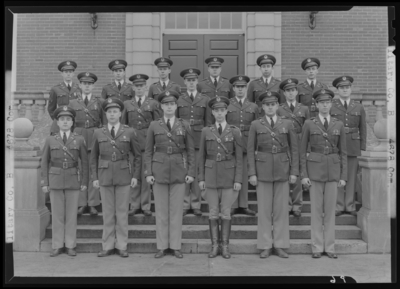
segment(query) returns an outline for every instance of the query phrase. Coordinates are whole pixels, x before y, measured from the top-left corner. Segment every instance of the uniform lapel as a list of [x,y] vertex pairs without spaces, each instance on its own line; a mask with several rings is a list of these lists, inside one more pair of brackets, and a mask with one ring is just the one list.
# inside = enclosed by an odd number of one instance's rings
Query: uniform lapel
[[[167,87],[166,85],[166,90],[173,88],[172,87],[173,82],[170,80],[169,81]],[[161,90],[163,90],[162,87],[161,82],[160,84]]]
[[265,84],[263,77],[260,77],[259,82],[261,86],[262,86],[267,90],[268,89],[266,85]]
[[227,123],[223,131],[222,130],[221,139],[231,132],[231,128],[228,123]]
[[218,81],[216,89],[218,90],[219,89],[222,87],[225,81],[220,75],[219,77],[219,81]]
[[[60,85],[60,88],[66,92],[68,94],[70,94],[70,92],[64,82],[63,81]],[[72,87],[71,85],[71,89],[72,91]]]
[[111,82],[111,87],[115,92],[120,93],[120,92],[115,82],[115,80],[113,80],[112,84]]
[[268,120],[267,121],[267,117],[266,115],[261,119],[261,123],[265,125],[270,129],[273,130],[273,129],[270,124]]
[[[322,127],[322,130],[326,132],[327,131],[324,126],[318,114],[315,118],[317,121],[316,125],[317,124],[321,129]],[[329,128],[329,127],[332,123],[332,118],[331,116],[331,120],[328,126],[328,130]]]
[[269,89],[275,85],[276,83],[276,79],[273,77],[271,77],[271,80],[268,85],[267,89]]
[[213,82],[211,80],[211,76],[210,76],[206,79],[205,84],[208,85],[210,88],[215,89],[216,89]]
[[311,92],[314,90],[309,85],[307,80],[305,80],[303,84],[303,87],[309,91]]
[[199,102],[202,98],[201,94],[198,92],[197,91],[196,97],[195,97],[193,102],[192,105],[194,105]]
[[274,128],[272,129],[277,130],[283,123],[281,117],[277,116],[277,119],[274,125]]
[[332,129],[333,126],[335,126],[336,120],[332,117],[331,116],[330,121],[328,126],[328,130],[327,130],[328,132],[331,128]]
[[[88,103],[87,108],[88,108],[93,105],[93,104],[97,102],[96,96],[95,98],[93,95],[93,93],[90,100]],[[84,102],[83,103],[84,105]],[[96,108],[97,110],[97,107]]]
[[[72,83],[71,87],[71,91],[69,91],[69,94],[71,94],[75,92],[79,89],[79,87],[76,83]],[[67,90],[69,89],[67,88],[66,88]]]
[[119,129],[118,130],[114,139],[117,139],[125,130],[123,124],[120,123]]
[[[161,127],[162,127],[167,131],[169,131],[166,123],[164,117],[161,117],[159,123]],[[177,117],[175,117],[175,120],[174,127],[177,121]],[[172,132],[172,127],[171,130]]]
[[342,103],[340,99],[336,99],[338,100],[334,101],[335,107],[336,107],[341,110],[345,112],[346,112],[346,110]]
[[351,100],[350,98],[349,104],[347,109],[347,113],[348,113],[353,110],[356,106],[354,100]]
[[[73,137],[73,133],[71,130],[70,133],[66,143],[65,146],[69,145],[74,139],[75,141],[74,135]],[[60,133],[61,135],[61,130]],[[61,138],[62,140],[62,137]]]
[[192,104],[192,102],[187,91],[182,95],[182,99],[183,99],[189,103],[190,104]]
[[230,99],[230,105],[234,105],[232,106],[239,108],[237,109],[241,109],[241,108],[236,98],[237,97],[232,97],[234,98]]
[[121,87],[120,93],[124,92],[125,91],[130,88],[131,88],[127,83],[125,80],[123,84]]
[[239,104],[238,104],[241,110],[244,110],[245,109],[251,104],[247,97],[245,97],[243,103],[242,102],[242,106],[241,108]]
[[323,88],[322,83],[318,81],[316,81],[316,86],[315,84],[314,91],[315,91],[319,90]]

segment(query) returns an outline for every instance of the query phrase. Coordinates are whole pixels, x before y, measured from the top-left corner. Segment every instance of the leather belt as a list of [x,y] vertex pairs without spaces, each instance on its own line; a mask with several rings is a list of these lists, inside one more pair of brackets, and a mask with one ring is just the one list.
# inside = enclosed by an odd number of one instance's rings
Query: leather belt
[[311,146],[311,152],[319,153],[327,155],[328,154],[332,154],[337,153],[339,152],[338,148],[334,148],[330,147]]
[[129,160],[129,155],[125,154],[121,155],[122,154],[117,155],[114,151],[111,155],[105,154],[100,154],[100,159],[103,160],[108,160],[115,161],[122,160],[124,159]]
[[94,125],[89,125],[89,122],[76,122],[75,125],[75,127],[83,128],[87,128],[98,127]]
[[250,127],[250,125],[245,125],[241,124],[239,125],[240,131],[249,131]]
[[180,154],[184,152],[184,149],[170,146],[156,146],[155,151],[156,152],[158,152],[170,154]]
[[359,132],[359,128],[354,128],[346,127],[344,128],[345,130],[346,135],[348,133]]
[[55,162],[51,161],[50,164],[51,167],[57,167],[61,168],[66,169],[74,167],[77,167],[78,166],[78,162]]
[[188,119],[188,120],[190,124],[191,125],[195,125],[204,124],[204,121],[200,119]]
[[257,147],[257,151],[261,152],[276,153],[280,153],[287,152],[287,148],[289,147],[278,147],[274,145],[272,146],[267,145],[261,146],[260,145]]
[[133,126],[140,130],[140,129],[144,129],[148,128],[150,124],[147,122],[142,123],[144,122],[139,122],[135,125],[137,126],[133,125]]
[[213,160],[218,161],[216,162],[227,160],[232,160],[232,155],[223,155],[219,153],[215,155],[206,155],[206,159]]

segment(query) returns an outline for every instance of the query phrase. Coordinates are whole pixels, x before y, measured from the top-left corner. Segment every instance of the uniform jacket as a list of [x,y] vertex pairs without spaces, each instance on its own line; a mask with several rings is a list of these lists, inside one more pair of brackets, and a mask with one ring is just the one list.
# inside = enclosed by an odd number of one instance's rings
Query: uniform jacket
[[[233,188],[234,183],[242,183],[243,177],[243,159],[242,142],[240,130],[235,126],[227,124],[221,135],[219,133],[215,124],[203,128],[200,142],[198,176],[198,182],[205,181],[206,188],[217,189],[224,189]],[[228,153],[224,150],[223,146],[219,143],[218,138],[228,151]]]
[[[351,99],[346,111],[340,99],[333,99],[332,107],[330,113],[334,118],[336,118],[344,123],[346,135],[346,140],[347,156],[361,156],[361,150],[366,150],[366,139],[367,135],[366,118],[366,114],[363,105],[352,100]],[[351,129],[347,129],[347,127]]]
[[[115,133],[115,138],[113,139],[107,125],[95,130],[93,138],[92,152],[90,158],[90,163],[93,175],[93,180],[99,180],[100,186],[123,186],[130,185],[132,178],[140,179],[141,169],[141,154],[136,133],[134,129],[122,124],[120,124],[119,130]],[[133,168],[129,162],[129,151],[131,151],[133,155]],[[115,141],[115,146],[111,143]]]
[[266,86],[262,77],[259,78],[254,80],[249,83],[247,90],[247,98],[248,98],[250,102],[254,102],[255,103],[259,106],[259,110],[260,116],[264,116],[264,112],[262,109],[262,105],[260,101],[258,99],[261,94],[267,91],[271,91],[278,92],[280,95],[279,103],[286,101],[285,97],[282,90],[279,87],[279,86],[281,82],[280,80],[273,77],[271,77],[271,81],[269,82],[268,87]]
[[[308,178],[315,181],[324,182],[329,182],[343,180],[347,181],[347,161],[346,136],[343,123],[332,116],[327,131],[325,128],[319,117],[313,117],[306,121],[303,127],[300,149],[300,161],[301,179]],[[312,151],[314,146],[320,150],[332,149],[332,143],[336,151],[338,152],[327,154]],[[330,141],[329,143],[323,136],[323,134],[319,128],[326,134]],[[307,157],[307,149],[309,143],[311,151]]]
[[[248,156],[248,163],[249,167],[248,174],[250,176],[256,175],[258,181],[269,182],[288,181],[290,175],[299,175],[298,139],[296,134],[293,129],[292,121],[278,117],[273,129],[265,117],[260,118],[252,122],[250,129],[247,148]],[[275,134],[275,138],[273,138],[267,127]],[[263,148],[269,150],[269,152],[259,151]],[[276,149],[276,153],[271,151]],[[283,152],[279,150],[288,150]],[[280,143],[275,139],[279,139]]]
[[291,110],[287,102],[285,102],[281,104],[277,111],[277,115],[281,117],[283,119],[287,119],[292,121],[295,131],[298,134],[302,132],[302,127],[305,121],[306,120],[310,118],[309,110],[307,106],[301,104],[301,103],[297,102],[293,112]]
[[87,107],[81,95],[76,99],[71,100],[68,106],[75,110],[76,114],[74,127],[74,132],[84,137],[86,142],[87,149],[91,151],[93,133],[96,128],[102,127],[104,115],[102,110],[101,105],[104,100],[101,97],[92,95]]
[[67,106],[71,99],[77,99],[81,94],[81,90],[78,84],[72,83],[70,91],[63,81],[61,83],[51,88],[49,95],[48,111],[50,116],[52,120],[55,120],[51,126],[50,133],[55,133],[59,132],[59,128],[57,124],[53,112],[60,106]]
[[[164,90],[160,81],[158,81],[150,85],[148,92],[148,97],[152,98],[157,101],[158,101],[158,96],[161,92],[165,91]],[[167,86],[166,85],[166,90],[170,90],[169,91],[173,90],[181,94],[181,89],[180,85],[170,80],[169,81],[169,82]]]
[[117,85],[116,85],[115,81],[111,81],[113,82],[104,86],[101,95],[103,99],[106,99],[112,97],[116,97],[120,99],[123,102],[127,100],[130,100],[135,94],[132,88],[132,84],[125,81],[121,87],[121,90],[119,90]]
[[318,115],[318,108],[316,107],[316,103],[314,98],[312,97],[313,93],[321,89],[328,89],[328,86],[317,80],[313,90],[308,83],[306,79],[304,82],[298,84],[297,89],[298,87],[298,94],[296,100],[304,105],[308,106],[310,114],[310,117],[314,117]]
[[[189,123],[182,119],[176,118],[170,132],[163,118],[161,118],[152,122],[147,132],[146,144],[144,157],[145,165],[144,176],[154,176],[156,183],[164,184],[185,183],[185,178],[187,175],[195,178],[195,161],[193,137]],[[157,151],[157,148],[169,150],[173,153]],[[182,151],[180,152],[171,150],[178,150],[178,146],[175,144],[178,144]],[[166,135],[170,133],[173,141]]]
[[[42,176],[43,186],[49,186],[50,189],[57,190],[79,190],[81,185],[88,187],[89,171],[89,167],[87,154],[87,150],[84,138],[76,133],[71,132],[65,146],[59,133],[46,138],[45,144],[43,150],[41,163],[42,171]],[[69,164],[74,162],[78,163],[79,159],[81,160],[81,168],[79,171],[78,166],[66,168],[64,168],[53,166],[51,162]],[[64,146],[73,156],[73,158],[65,151]]]
[[230,98],[230,104],[227,109],[229,110],[227,114],[226,119],[228,123],[237,127],[240,129],[242,136],[242,145],[243,153],[247,153],[247,144],[250,127],[252,121],[258,119],[259,115],[258,106],[254,103],[250,102],[245,96],[243,99],[242,105],[241,107],[236,98],[237,97]]
[[206,95],[211,99],[217,96],[224,96],[228,98],[232,98],[235,94],[233,90],[233,87],[229,80],[225,78],[220,76],[216,88],[210,76],[200,81],[197,86],[197,90],[204,95]]
[[130,127],[133,127],[136,131],[139,145],[142,152],[144,152],[147,132],[149,126],[152,121],[161,117],[161,110],[158,102],[151,98],[147,97],[144,100],[141,104],[141,107],[139,107],[135,97],[131,99],[124,102],[124,110],[122,114],[121,123],[126,124]]
[[206,95],[198,93],[197,94],[193,102],[193,104],[187,92],[186,92],[180,96],[177,102],[176,116],[183,119],[188,121],[190,125],[193,132],[193,135],[195,147],[198,150],[202,128],[212,124],[212,116],[211,109],[208,105],[210,98]]

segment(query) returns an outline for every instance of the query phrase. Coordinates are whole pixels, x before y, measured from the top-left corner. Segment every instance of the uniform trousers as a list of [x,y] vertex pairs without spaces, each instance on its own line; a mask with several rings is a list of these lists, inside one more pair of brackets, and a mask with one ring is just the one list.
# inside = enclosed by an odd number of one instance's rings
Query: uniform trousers
[[[92,172],[91,166],[89,166],[89,181],[88,188],[85,190],[80,192],[78,207],[87,206],[85,205],[92,206],[98,206],[100,203],[100,195],[99,188],[95,188],[93,185]],[[90,163],[90,157],[91,151],[88,151],[87,156],[88,154],[88,163]]]
[[262,250],[274,248],[289,248],[290,244],[289,237],[289,218],[287,206],[288,206],[289,192],[289,185],[288,181],[276,182],[268,182],[258,181],[256,186],[258,209],[258,223],[257,244],[257,248]]
[[[294,184],[289,184],[290,188],[289,203],[289,211],[300,211],[300,213],[302,209],[303,197],[303,193],[301,181],[299,176]],[[298,133],[298,141],[300,144],[301,138],[301,133]]]
[[[142,158],[141,161],[141,178],[138,182],[137,186],[134,186],[136,187],[130,189],[131,191],[131,199],[130,197],[131,208],[134,209],[150,210],[151,206],[151,194],[150,185],[147,183],[146,178],[144,174],[145,170],[144,163],[145,165],[144,158]],[[142,150],[142,155],[143,157],[144,153]]]
[[186,184],[185,192],[183,209],[187,210],[190,209],[200,209],[201,205],[201,192],[197,179],[198,172],[199,156],[199,149],[195,149],[195,177],[193,182],[189,184]]
[[233,202],[232,208],[237,208],[239,207],[244,208],[248,208],[248,170],[247,153],[243,153],[243,172],[242,185],[241,189],[238,194],[238,198]]
[[219,213],[221,213],[221,219],[231,219],[230,211],[233,203],[238,197],[239,192],[232,189],[234,188],[224,189],[216,189],[206,188],[205,192],[205,196],[209,207],[209,219],[219,219]]
[[52,214],[52,248],[55,249],[63,248],[65,242],[65,247],[72,249],[76,247],[77,216],[79,194],[79,190],[56,190],[50,189],[50,198]]
[[103,250],[110,250],[115,248],[121,250],[127,250],[128,236],[128,215],[129,207],[130,185],[123,186],[100,186],[100,192],[102,201],[103,215],[103,225],[102,246]]
[[311,203],[311,230],[312,252],[317,253],[327,252],[331,253],[335,253],[335,210],[337,194],[337,189],[338,182],[335,181],[331,182],[320,182],[311,180],[311,186],[309,190]]
[[358,166],[358,161],[357,156],[347,156],[347,160],[348,176],[346,186],[338,188],[337,198],[336,211],[345,211],[350,212],[355,211],[355,186],[357,174]]
[[164,250],[169,248],[175,250],[181,250],[182,229],[183,209],[183,202],[185,194],[185,183],[163,184],[155,182],[153,185],[153,190],[155,202],[156,228],[157,250]]

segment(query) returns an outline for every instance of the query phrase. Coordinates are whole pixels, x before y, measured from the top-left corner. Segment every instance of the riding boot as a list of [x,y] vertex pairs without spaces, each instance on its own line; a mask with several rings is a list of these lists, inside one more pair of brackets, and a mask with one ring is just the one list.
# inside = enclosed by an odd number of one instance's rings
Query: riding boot
[[209,219],[209,223],[210,235],[212,246],[210,253],[208,255],[209,258],[213,258],[217,256],[219,252],[219,236],[218,219]]
[[221,229],[222,233],[222,241],[221,248],[222,246],[222,251],[221,253],[223,258],[229,259],[231,256],[229,250],[229,239],[231,228],[231,219],[222,219]]

